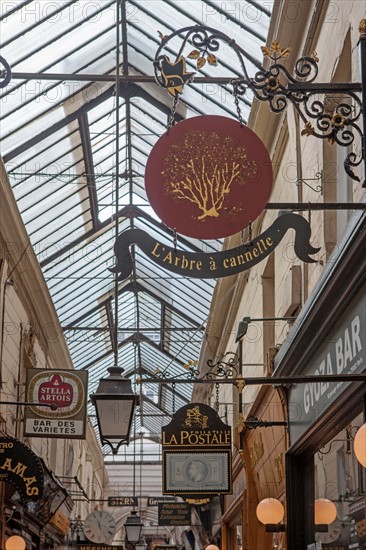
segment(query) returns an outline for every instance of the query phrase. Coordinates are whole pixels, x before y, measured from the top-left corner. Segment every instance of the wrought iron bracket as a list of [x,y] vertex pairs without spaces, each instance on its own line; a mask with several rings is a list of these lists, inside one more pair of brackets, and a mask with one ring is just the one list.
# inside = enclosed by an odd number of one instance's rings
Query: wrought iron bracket
[[285,421],[269,421],[261,420],[256,417],[247,417],[247,418],[244,422],[245,427],[248,429],[255,429],[259,427],[263,427],[282,426],[288,426],[288,423]]
[[[282,48],[276,40],[271,45],[262,47],[263,56],[267,59],[266,67],[260,64],[227,35],[216,29],[202,25],[186,27],[175,31],[168,36],[162,36],[162,40],[154,58],[154,68],[157,83],[176,97],[182,92],[185,83],[192,82],[196,73],[186,71],[186,63],[196,62],[197,70],[221,62],[217,54],[222,43],[232,48],[241,68],[242,76],[235,75],[232,80],[235,98],[243,98],[249,89],[258,100],[268,102],[270,110],[275,113],[281,113],[291,104],[305,125],[301,133],[305,136],[314,136],[345,147],[350,147],[358,136],[362,144],[360,152],[351,152],[347,155],[344,165],[346,172],[353,180],[361,181],[354,171],[365,159],[366,118],[363,114],[366,98],[366,18],[360,22],[361,83],[314,83],[318,73],[318,57],[316,52],[298,59],[295,63],[292,76],[282,61],[290,55],[290,48]],[[182,40],[175,59],[171,61],[167,53],[173,50],[172,41],[178,39]],[[249,77],[246,65],[246,58],[259,69],[253,77]],[[185,56],[183,54],[188,44],[191,50]],[[366,166],[363,185],[366,186]],[[175,70],[167,70],[172,66]]]
[[[304,185],[305,185],[314,191],[319,193],[323,195],[324,186],[323,171],[321,170],[320,172],[316,173],[314,178],[303,178],[299,179],[295,182],[298,187]],[[314,187],[307,182],[315,182],[321,182],[315,187]]]

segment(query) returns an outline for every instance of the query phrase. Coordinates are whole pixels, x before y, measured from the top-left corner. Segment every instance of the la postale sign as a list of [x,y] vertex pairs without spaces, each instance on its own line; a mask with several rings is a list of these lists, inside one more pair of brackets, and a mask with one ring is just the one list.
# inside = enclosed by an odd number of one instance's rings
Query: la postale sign
[[[178,495],[185,499],[207,499],[216,494],[231,494],[232,490],[231,461],[231,427],[223,423],[216,411],[207,405],[198,403],[194,403],[180,408],[173,416],[172,421],[162,428],[163,482],[163,494],[169,494]],[[171,503],[171,508],[167,505],[166,509],[173,510],[176,503]]]
[[208,446],[221,446],[228,447],[231,443],[231,435],[230,431],[210,431],[198,433],[183,430],[176,434],[167,434],[164,430],[163,435],[162,444],[168,446],[195,446],[199,445]]

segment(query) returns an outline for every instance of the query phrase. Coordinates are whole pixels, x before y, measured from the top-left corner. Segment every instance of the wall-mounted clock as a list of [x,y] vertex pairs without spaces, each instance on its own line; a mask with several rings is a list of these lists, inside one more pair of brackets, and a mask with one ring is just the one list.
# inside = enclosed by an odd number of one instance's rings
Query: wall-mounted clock
[[324,544],[332,543],[333,542],[337,541],[341,533],[342,529],[341,524],[339,520],[336,520],[336,521],[329,525],[328,528],[328,532],[324,533],[317,533],[316,536],[316,541],[320,541]]
[[91,541],[97,543],[101,543],[105,544],[110,542],[115,533],[116,529],[116,524],[114,519],[112,515],[104,510],[98,510],[88,515],[84,522],[83,528],[86,538]]

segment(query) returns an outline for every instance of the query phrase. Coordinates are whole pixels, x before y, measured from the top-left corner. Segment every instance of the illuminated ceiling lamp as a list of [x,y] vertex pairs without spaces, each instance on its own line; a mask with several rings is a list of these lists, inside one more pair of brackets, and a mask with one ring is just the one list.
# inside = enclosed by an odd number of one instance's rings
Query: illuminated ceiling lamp
[[357,459],[360,464],[366,469],[366,422],[358,430],[355,436],[354,443],[354,451]]
[[209,544],[206,548],[205,550],[219,550],[219,547],[214,544]]
[[261,501],[258,505],[256,510],[256,514],[259,521],[264,524],[267,532],[276,532],[285,531],[285,525],[279,525],[282,520],[284,516],[284,508],[282,504],[279,500],[272,498],[266,498]]
[[324,525],[327,526],[334,522],[337,517],[337,510],[335,504],[327,498],[316,499],[314,505],[314,515],[315,523],[316,527]]
[[25,550],[26,548],[26,543],[24,539],[20,536],[16,535],[12,535],[6,540],[5,545],[5,550]]

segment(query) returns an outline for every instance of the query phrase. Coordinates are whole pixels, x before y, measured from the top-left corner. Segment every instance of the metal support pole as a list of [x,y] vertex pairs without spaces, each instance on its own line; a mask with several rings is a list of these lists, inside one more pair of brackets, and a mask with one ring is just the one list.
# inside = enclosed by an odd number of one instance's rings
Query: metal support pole
[[362,154],[364,169],[364,180],[362,184],[363,187],[366,187],[366,19],[363,19],[360,23],[359,27],[360,37],[359,41],[360,59],[361,89],[361,100],[362,122]]
[[27,406],[31,406],[48,407],[52,409],[50,410],[57,410],[57,405],[53,403],[53,404],[40,403],[36,402],[29,402],[9,401],[0,401],[0,405],[8,405]]
[[319,375],[278,377],[251,377],[245,378],[241,377],[231,378],[215,378],[193,379],[165,378],[141,378],[138,383],[146,383],[169,384],[177,383],[182,384],[195,384],[199,383],[206,384],[232,384],[236,385],[241,381],[245,386],[250,385],[270,385],[274,386],[289,385],[293,385],[301,383],[339,382],[355,382],[366,383],[366,373],[361,373],[359,374],[320,375]]
[[[242,364],[243,358],[242,347],[243,345],[242,338],[240,338],[238,348],[238,370],[240,378],[243,376],[243,371]],[[239,389],[238,406],[239,418],[242,423],[243,420],[243,407],[242,390]],[[239,452],[243,450],[244,446],[244,436],[242,427],[240,424],[239,439]]]

